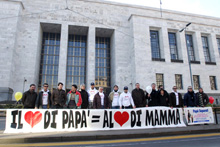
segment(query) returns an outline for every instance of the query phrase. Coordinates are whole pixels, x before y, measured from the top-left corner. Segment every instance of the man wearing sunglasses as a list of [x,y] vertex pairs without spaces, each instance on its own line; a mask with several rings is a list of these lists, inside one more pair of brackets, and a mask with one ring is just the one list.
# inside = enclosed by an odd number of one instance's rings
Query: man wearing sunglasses
[[48,89],[49,85],[46,83],[44,83],[43,86],[43,88],[39,93],[35,103],[35,109],[39,108],[40,109],[47,109],[51,108],[51,103],[52,105],[51,98],[51,94]]
[[178,108],[183,107],[183,101],[182,96],[177,90],[177,86],[173,86],[173,92],[170,93],[170,100],[169,98],[170,102],[170,107],[172,108],[175,107],[173,108]]

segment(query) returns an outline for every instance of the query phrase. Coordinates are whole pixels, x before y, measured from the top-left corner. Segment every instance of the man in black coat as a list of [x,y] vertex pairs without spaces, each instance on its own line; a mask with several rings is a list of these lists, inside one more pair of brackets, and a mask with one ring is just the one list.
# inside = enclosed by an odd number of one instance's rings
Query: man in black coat
[[197,103],[200,107],[204,107],[209,103],[209,99],[207,94],[205,92],[204,94],[203,88],[199,88],[199,92],[197,94],[196,92]]
[[83,109],[88,109],[89,105],[89,95],[87,91],[85,89],[85,84],[83,84],[81,85],[81,89],[80,93],[82,98],[82,102],[81,107]]
[[158,91],[156,91],[156,84],[154,83],[152,83],[151,88],[152,86],[152,90],[151,94],[146,93],[148,94],[146,94],[146,98],[148,102],[147,106],[151,107],[154,106],[159,106],[158,93]]
[[164,90],[164,93],[165,97],[169,97],[169,93],[164,89],[163,85],[159,85],[158,88],[158,92],[159,94],[161,90]]
[[165,92],[165,90],[161,89],[160,90],[158,93],[159,106],[164,106],[168,107],[169,105],[169,97]]
[[173,92],[170,93],[170,100],[169,98],[170,102],[170,107],[173,108],[179,108],[183,107],[183,102],[182,95],[178,92],[177,91],[177,86],[173,86]]
[[31,109],[35,108],[35,104],[37,97],[37,93],[35,92],[35,88],[36,88],[35,84],[31,84],[30,87],[31,88],[27,91],[23,93],[22,100],[23,105],[25,109]]
[[135,84],[136,88],[132,91],[132,96],[134,103],[136,107],[136,108],[145,107],[146,107],[146,100],[144,92],[140,87],[140,84],[138,83]]
[[67,100],[67,97],[65,91],[61,88],[63,88],[63,83],[59,82],[58,84],[58,88],[54,90],[53,91],[51,98],[53,106],[53,108],[58,109],[62,109],[64,106]]
[[44,83],[43,86],[43,88],[39,93],[35,103],[35,109],[39,108],[42,109],[47,109],[51,108],[52,103],[51,100],[51,94],[49,90],[48,89],[49,85],[46,83]]
[[197,107],[198,105],[197,101],[198,103],[197,98],[191,86],[188,87],[188,91],[184,96],[184,107]]

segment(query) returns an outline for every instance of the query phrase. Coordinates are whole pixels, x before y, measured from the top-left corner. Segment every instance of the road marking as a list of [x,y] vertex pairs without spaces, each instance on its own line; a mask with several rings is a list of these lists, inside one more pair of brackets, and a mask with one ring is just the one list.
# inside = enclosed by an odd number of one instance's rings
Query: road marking
[[137,142],[150,141],[167,140],[181,139],[192,138],[205,137],[220,136],[220,133],[213,133],[211,134],[206,134],[190,135],[174,136],[164,137],[150,138],[132,139],[114,140],[96,141],[87,141],[75,142],[71,142],[53,143],[40,143],[22,144],[0,144],[0,147],[4,147],[10,145],[10,147],[21,147],[42,146],[58,146],[75,145],[85,145],[102,144],[120,143]]

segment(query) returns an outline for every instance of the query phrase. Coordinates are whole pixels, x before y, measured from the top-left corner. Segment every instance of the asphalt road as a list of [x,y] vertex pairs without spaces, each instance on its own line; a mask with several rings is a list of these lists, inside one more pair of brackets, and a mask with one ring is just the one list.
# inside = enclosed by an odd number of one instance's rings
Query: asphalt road
[[[37,146],[49,147],[53,146],[60,147],[147,147],[197,147],[219,147],[220,145],[220,133],[214,133],[210,134],[204,134],[190,135],[176,136],[162,137],[152,138],[134,139],[114,140],[102,141],[74,142],[53,143],[48,143],[28,144],[20,144],[10,145],[10,147],[21,147],[29,146],[34,147],[32,146],[39,147]],[[5,146],[7,145],[0,145],[0,147]]]

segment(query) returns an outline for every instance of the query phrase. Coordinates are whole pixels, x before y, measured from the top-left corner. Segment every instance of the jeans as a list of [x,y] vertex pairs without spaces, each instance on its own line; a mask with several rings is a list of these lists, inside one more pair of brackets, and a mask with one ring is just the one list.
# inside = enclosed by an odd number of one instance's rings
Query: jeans
[[89,109],[93,109],[93,102],[89,102]]
[[47,109],[47,105],[42,105],[42,109]]

